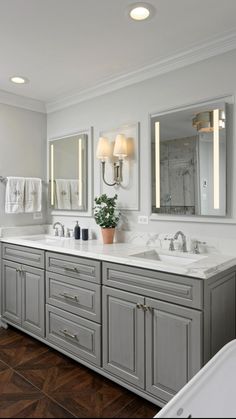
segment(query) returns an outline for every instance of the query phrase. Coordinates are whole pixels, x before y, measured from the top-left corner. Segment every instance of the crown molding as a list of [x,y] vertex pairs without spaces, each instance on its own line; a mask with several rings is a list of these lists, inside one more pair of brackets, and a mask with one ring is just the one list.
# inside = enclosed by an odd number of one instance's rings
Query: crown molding
[[17,95],[3,90],[0,90],[0,103],[29,110],[42,113],[46,113],[46,108],[45,103],[35,99],[28,98],[24,96]]
[[91,88],[74,92],[74,93],[61,96],[56,99],[46,103],[46,109],[48,114],[77,104],[85,101],[111,92],[146,80],[184,67],[230,51],[236,48],[236,32],[231,33],[223,37],[209,41],[204,44],[198,45],[186,51],[156,62],[156,63],[146,66],[138,70],[121,75],[117,77],[107,79],[101,83]]

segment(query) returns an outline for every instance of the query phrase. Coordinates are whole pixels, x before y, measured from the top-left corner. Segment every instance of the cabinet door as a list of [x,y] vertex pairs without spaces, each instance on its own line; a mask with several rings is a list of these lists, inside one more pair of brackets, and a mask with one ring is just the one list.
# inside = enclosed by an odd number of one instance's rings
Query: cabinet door
[[3,260],[2,263],[2,315],[5,319],[17,324],[21,324],[21,277],[20,270],[21,266],[17,263]]
[[144,304],[144,298],[132,293],[120,291],[111,288],[103,287],[103,365],[104,369],[130,383],[140,388],[144,388],[144,317],[144,311],[137,307],[138,303]]
[[202,366],[202,341],[201,312],[183,307],[162,302],[158,300],[146,299],[146,305],[151,308],[146,312],[146,386],[147,391],[166,402],[175,394],[199,371]]
[[44,310],[45,306],[44,277],[44,271],[40,269],[27,266],[23,264],[22,269],[22,327],[27,330],[40,336],[45,336],[45,315]]

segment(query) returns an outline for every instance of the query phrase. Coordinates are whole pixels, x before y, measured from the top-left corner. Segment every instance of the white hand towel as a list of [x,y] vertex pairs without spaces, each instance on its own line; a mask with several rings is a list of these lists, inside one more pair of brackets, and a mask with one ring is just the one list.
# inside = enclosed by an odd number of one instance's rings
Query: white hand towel
[[70,181],[66,179],[57,179],[55,180],[56,184],[56,195],[57,209],[65,209],[63,210],[71,209],[71,194]]
[[79,209],[81,205],[80,206],[79,197],[79,180],[77,179],[72,179],[71,181],[70,179],[71,195],[71,209],[74,210]]
[[24,196],[25,178],[19,177],[7,177],[6,193],[5,198],[5,212],[9,214],[17,213],[21,213],[24,212]]
[[42,180],[39,178],[26,178],[25,181],[25,212],[28,213],[41,212],[42,208]]

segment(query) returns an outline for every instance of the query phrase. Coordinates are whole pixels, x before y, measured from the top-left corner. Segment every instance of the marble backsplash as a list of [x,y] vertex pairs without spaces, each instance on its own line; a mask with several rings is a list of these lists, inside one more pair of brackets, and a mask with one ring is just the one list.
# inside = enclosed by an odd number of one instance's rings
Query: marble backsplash
[[[176,231],[170,232],[151,233],[135,231],[126,231],[117,229],[115,241],[119,243],[128,243],[138,245],[154,247],[165,250],[169,250],[170,241],[165,239],[173,238]],[[191,236],[186,235],[187,247],[188,252],[192,252],[194,248],[196,240],[198,240],[206,244],[199,244],[199,252],[205,254],[223,254],[236,256],[236,239],[230,239],[202,236],[201,237],[196,234]],[[37,225],[14,227],[4,227],[0,228],[0,237],[8,237],[41,234],[54,234],[52,225]],[[101,241],[102,240],[100,230],[99,228],[90,228],[90,232],[89,238]],[[181,236],[179,239],[174,241],[175,250],[181,250]]]

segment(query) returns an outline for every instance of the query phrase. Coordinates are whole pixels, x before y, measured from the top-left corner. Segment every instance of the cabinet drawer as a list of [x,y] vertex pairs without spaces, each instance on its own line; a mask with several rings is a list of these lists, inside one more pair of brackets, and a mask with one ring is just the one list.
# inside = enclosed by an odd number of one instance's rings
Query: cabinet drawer
[[202,280],[171,274],[166,274],[158,271],[136,268],[110,263],[103,263],[103,283],[105,285],[137,293],[143,295],[161,300],[199,309],[203,308],[203,284]]
[[70,312],[94,321],[99,322],[101,321],[101,286],[91,283],[49,272],[47,272],[46,279],[46,297],[47,303]]
[[2,248],[2,257],[5,259],[24,264],[40,268],[44,268],[44,251],[39,249],[29,248],[27,247],[3,243]]
[[48,341],[64,349],[72,354],[77,356],[80,358],[99,366],[101,365],[101,326],[97,324],[59,309],[48,305],[46,305],[46,337]]
[[61,274],[75,278],[96,283],[101,283],[101,266],[100,262],[88,259],[78,257],[74,256],[70,256],[54,253],[46,252],[46,269],[49,271]]

